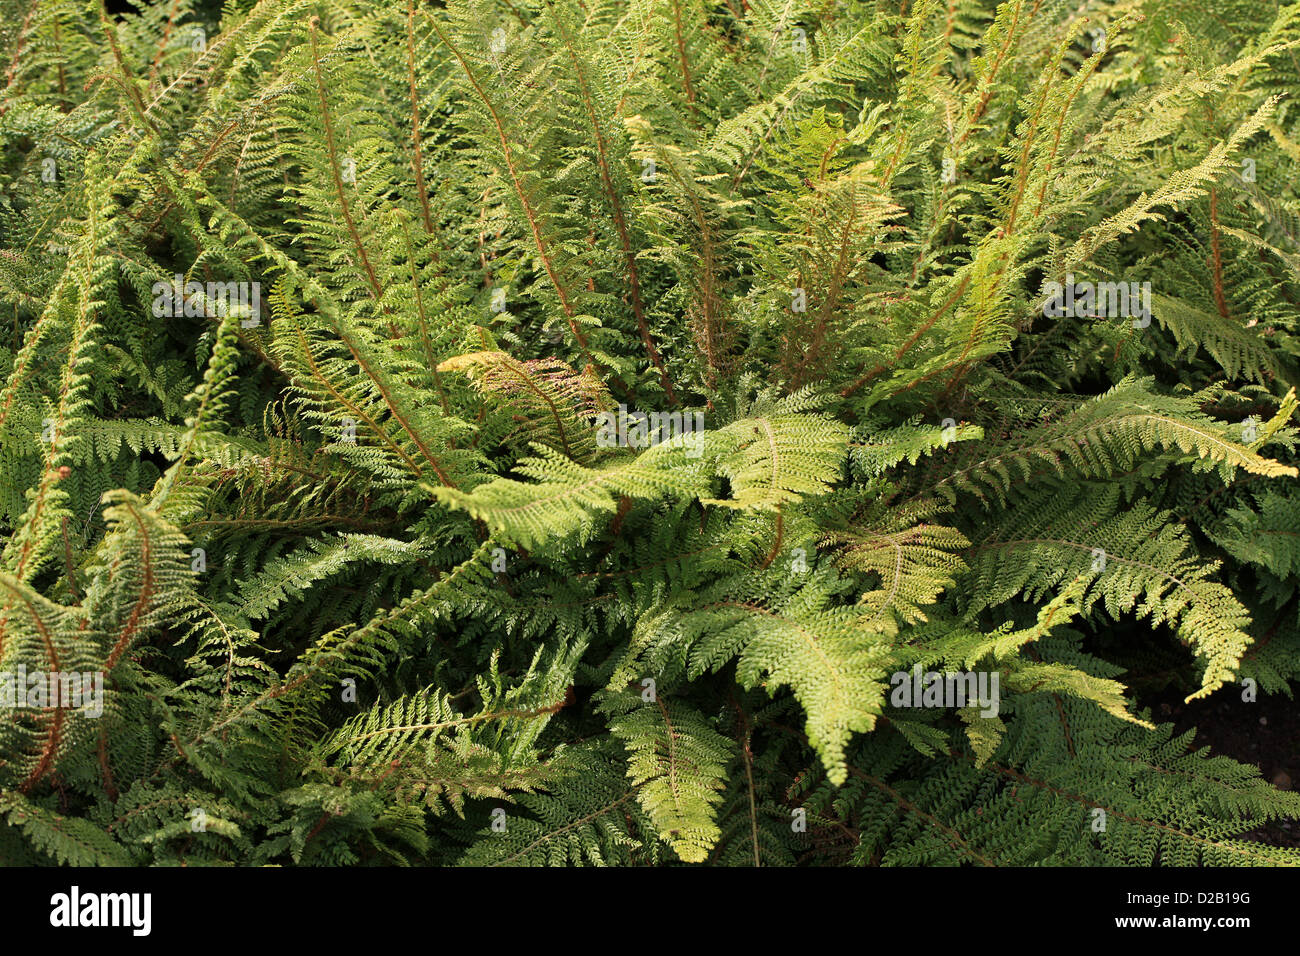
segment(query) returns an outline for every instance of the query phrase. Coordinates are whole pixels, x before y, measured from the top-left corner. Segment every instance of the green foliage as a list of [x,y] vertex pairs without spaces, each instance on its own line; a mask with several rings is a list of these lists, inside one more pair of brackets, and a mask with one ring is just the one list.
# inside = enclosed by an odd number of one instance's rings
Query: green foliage
[[[0,0],[0,769],[0,862],[22,865],[1296,865],[1300,856],[1244,836],[1267,820],[1300,816],[1300,799],[1157,721],[1140,693],[1161,672],[1189,695],[1249,708],[1247,689],[1289,696],[1300,673],[1300,498],[1294,418],[1300,357],[1299,3],[1235,4],[1217,12],[1170,0],[1069,5],[1013,0],[704,3],[700,0],[453,0],[446,4],[229,0],[220,11],[183,0],[112,18],[89,0]],[[12,679],[19,673],[102,677],[94,705]],[[1064,284],[1089,296],[1062,310]]]

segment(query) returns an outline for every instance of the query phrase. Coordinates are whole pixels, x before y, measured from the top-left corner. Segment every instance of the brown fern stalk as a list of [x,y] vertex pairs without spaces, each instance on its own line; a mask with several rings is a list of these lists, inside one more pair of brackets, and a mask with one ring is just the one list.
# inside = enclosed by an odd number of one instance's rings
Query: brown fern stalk
[[1211,270],[1215,303],[1221,318],[1231,318],[1225,295],[1223,279],[1223,269],[1217,201],[1217,190],[1210,188],[1209,193],[1209,209],[1211,236]]
[[[53,637],[28,597],[14,585],[0,578],[0,587],[4,587],[8,594],[5,607],[6,616],[16,600],[23,604],[42,640],[51,671],[56,672],[61,669],[59,658]],[[60,741],[63,716],[63,708],[56,708],[49,722],[49,727],[38,763],[20,787],[21,792],[28,792],[33,785],[40,780],[51,766]]]
[[431,372],[444,416],[450,416],[451,412],[447,394],[438,371],[438,364],[431,341],[428,319],[425,308],[422,287],[416,269],[414,248],[411,239],[409,228],[403,230],[403,237],[405,241],[407,258],[411,268],[412,285],[416,299],[417,313],[426,361]]
[[173,0],[168,11],[156,52],[151,62],[149,76],[149,86],[153,87],[159,71],[162,59],[174,28],[181,0]]
[[416,181],[417,195],[419,199],[425,230],[431,236],[434,232],[429,197],[423,169],[422,142],[420,128],[421,124],[417,83],[415,72],[415,35],[414,30],[415,0],[408,0],[407,29],[407,62],[412,114],[412,126],[413,164]]
[[588,341],[575,319],[575,312],[566,289],[556,271],[552,254],[540,226],[540,218],[524,187],[504,125],[491,99],[483,88],[472,68],[457,46],[427,10],[422,10],[435,31],[457,60],[471,85],[491,116],[501,147],[508,174],[515,193],[522,207],[545,271],[558,296],[569,327],[589,364],[597,365],[591,353]]
[[665,393],[671,405],[676,406],[678,402],[659,352],[654,342],[644,313],[635,254],[633,250],[626,218],[618,192],[613,182],[604,132],[597,114],[584,67],[574,48],[560,16],[556,13],[554,17],[558,32],[572,63],[579,85],[581,97],[592,127],[601,182],[608,201],[619,237],[627,271],[632,308],[645,349],[653,366],[658,369]]
[[147,527],[133,503],[127,501],[124,505],[135,522],[140,536],[141,548],[142,579],[139,593],[127,620],[123,625],[106,660],[105,669],[111,671],[140,630],[141,622],[151,605],[155,595],[155,573],[152,544]]
[[342,179],[333,123],[329,108],[319,56],[317,29],[320,17],[313,16],[309,22],[309,32],[314,70],[322,121],[326,136],[326,145],[330,163],[331,176],[340,205],[340,211],[365,271],[368,282],[377,303],[382,297],[382,290],[366,249],[354,221]]
[[[1017,28],[1025,0],[1020,0],[1016,7],[1005,39],[985,80],[983,93],[975,105],[962,133],[955,145],[959,147],[964,144],[976,127],[977,123],[982,117],[993,95],[996,78],[1013,44],[1019,39]],[[1030,19],[1037,8],[1037,3],[1031,12]]]
[[850,184],[850,205],[841,230],[838,253],[833,271],[827,284],[827,290],[819,305],[807,348],[794,367],[790,385],[796,388],[804,384],[805,378],[812,366],[821,359],[829,331],[832,316],[839,305],[843,290],[856,264],[851,257],[852,241],[856,228],[858,205],[854,184]]
[[697,116],[697,110],[695,105],[696,97],[693,85],[690,67],[687,55],[683,31],[680,0],[669,0],[672,9],[675,39],[688,106],[693,116]]
[[[384,401],[394,419],[409,437],[433,468],[441,483],[449,487],[456,487],[426,444],[399,409],[391,393],[391,389],[382,382],[382,376],[373,369],[344,330],[336,326],[335,331],[363,372],[379,390]],[[333,397],[370,426],[371,430],[382,436],[387,445],[420,477],[423,473],[419,465],[388,435],[387,430],[358,404],[346,398],[330,381],[316,362],[306,337],[301,328],[295,327],[302,349],[314,378],[325,387]]]
[[[19,28],[10,63],[6,73],[6,83],[4,93],[8,94],[12,89],[16,76],[20,59],[33,18],[40,4],[40,0],[33,0]],[[0,116],[4,115],[8,108],[9,103],[0,103]]]
[[[895,364],[914,346],[916,342],[942,318],[964,294],[970,282],[969,272],[959,283],[956,290],[949,296],[938,310],[910,336],[908,340],[896,351],[891,364]],[[846,398],[891,366],[883,364],[874,367],[841,391],[841,397]]]

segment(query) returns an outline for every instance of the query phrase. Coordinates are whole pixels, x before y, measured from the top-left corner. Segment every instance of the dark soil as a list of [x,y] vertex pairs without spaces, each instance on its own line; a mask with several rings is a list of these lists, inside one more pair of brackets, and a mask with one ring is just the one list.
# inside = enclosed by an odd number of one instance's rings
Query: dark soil
[[[1151,706],[1154,720],[1174,723],[1177,733],[1196,727],[1195,747],[1209,746],[1213,754],[1222,755],[1259,767],[1265,779],[1282,789],[1293,790],[1300,788],[1300,701],[1278,694],[1260,694],[1254,703],[1240,701],[1239,689],[1225,688],[1210,699],[1184,704],[1184,695],[1171,688],[1141,701],[1144,706]],[[1279,820],[1246,833],[1240,837],[1276,846],[1300,847],[1300,819]]]

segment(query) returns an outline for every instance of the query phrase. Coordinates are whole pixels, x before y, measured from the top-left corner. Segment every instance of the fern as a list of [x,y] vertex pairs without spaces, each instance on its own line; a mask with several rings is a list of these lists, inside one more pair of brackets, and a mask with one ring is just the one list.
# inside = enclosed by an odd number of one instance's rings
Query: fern
[[[1235,708],[1239,691],[1289,697],[1300,674],[1296,389],[1300,355],[1300,140],[1294,107],[1300,12],[1295,3],[1204,11],[1177,0],[1130,5],[981,0],[888,4],[637,0],[322,4],[305,0],[155,5],[114,16],[85,0],[0,1],[0,816],[0,858],[22,865],[1296,865],[1298,855],[1249,834],[1300,809],[1245,762],[1196,750],[1151,708],[1161,687]],[[62,694],[68,674],[98,678],[90,702]],[[31,695],[18,673],[57,679]]]

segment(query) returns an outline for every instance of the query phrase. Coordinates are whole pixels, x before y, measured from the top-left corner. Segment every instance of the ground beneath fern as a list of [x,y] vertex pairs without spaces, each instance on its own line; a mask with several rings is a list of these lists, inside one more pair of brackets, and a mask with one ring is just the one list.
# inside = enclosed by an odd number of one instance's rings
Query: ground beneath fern
[[[1300,702],[1280,694],[1261,695],[1257,701],[1249,704],[1222,695],[1184,705],[1182,693],[1170,690],[1142,700],[1143,705],[1150,706],[1157,721],[1173,721],[1179,734],[1196,726],[1195,747],[1209,746],[1213,753],[1228,756],[1259,767],[1265,779],[1282,789],[1293,790],[1300,788]],[[1245,833],[1241,837],[1276,846],[1300,847],[1300,818],[1275,822]]]

